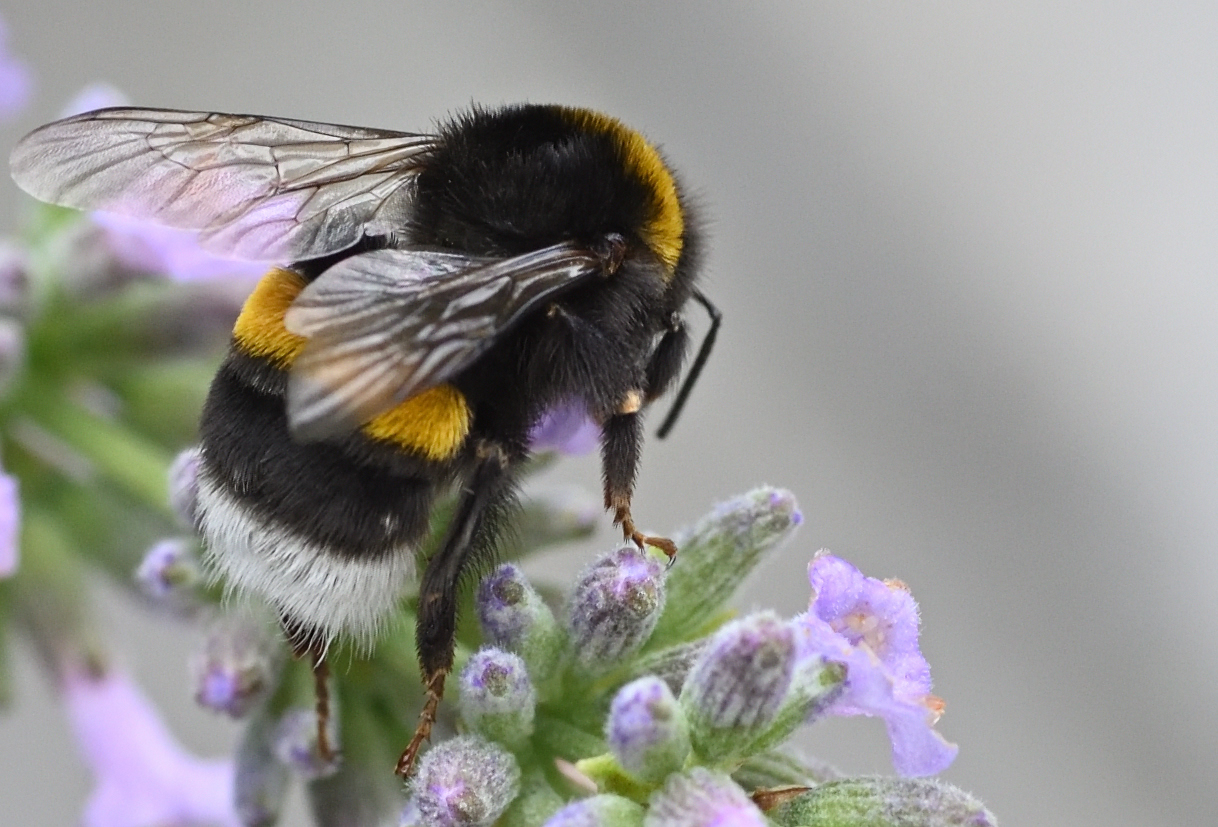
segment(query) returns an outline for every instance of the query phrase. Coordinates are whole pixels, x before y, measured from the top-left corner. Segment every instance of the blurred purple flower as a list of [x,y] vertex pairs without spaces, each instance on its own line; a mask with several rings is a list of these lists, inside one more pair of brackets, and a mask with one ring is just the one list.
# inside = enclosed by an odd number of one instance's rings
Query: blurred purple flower
[[12,56],[8,51],[8,28],[6,23],[0,18],[0,119],[6,119],[18,113],[30,100],[33,83],[32,76],[26,63]]
[[595,449],[600,439],[600,426],[589,417],[585,405],[577,402],[568,402],[549,409],[533,427],[530,435],[532,451],[558,451],[565,454],[578,455],[586,454]]
[[98,780],[81,819],[82,827],[147,827],[151,825],[217,825],[237,827],[240,823],[233,804],[234,771],[229,760],[201,760],[183,751],[166,728],[153,705],[127,676],[113,671],[97,677],[85,672],[69,672],[64,678],[62,690],[70,722],[84,759]]
[[18,569],[20,557],[20,503],[17,478],[0,472],[0,579],[11,577]]
[[766,819],[744,790],[724,774],[701,767],[695,767],[684,773],[672,775],[663,788],[652,795],[649,809],[643,820],[644,827],[765,827]]
[[84,86],[61,110],[60,117],[64,118],[98,109],[128,105],[129,101],[126,95],[119,89],[103,81],[97,81]]
[[155,274],[163,274],[181,282],[220,277],[244,277],[255,278],[266,272],[267,264],[222,258],[206,251],[199,245],[197,232],[171,228],[112,213],[96,212],[91,214],[92,221],[103,229],[112,252],[125,265],[133,270]]
[[813,561],[808,569],[813,595],[808,612],[794,619],[799,657],[818,657],[847,666],[846,687],[841,696],[817,714],[878,716],[885,721],[892,746],[894,767],[903,776],[931,775],[943,770],[953,762],[959,748],[945,741],[932,727],[943,710],[943,702],[931,694],[930,668],[918,647],[918,607],[903,584],[867,577],[844,560],[822,552]]

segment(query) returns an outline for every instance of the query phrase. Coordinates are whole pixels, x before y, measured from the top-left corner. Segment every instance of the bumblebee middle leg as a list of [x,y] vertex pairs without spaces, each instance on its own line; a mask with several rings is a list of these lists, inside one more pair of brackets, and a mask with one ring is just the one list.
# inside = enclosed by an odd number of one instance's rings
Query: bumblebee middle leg
[[420,666],[427,696],[413,738],[399,759],[395,772],[404,777],[409,776],[424,741],[428,741],[444,691],[445,681],[453,666],[460,580],[471,564],[488,552],[493,541],[493,532],[489,531],[487,524],[506,508],[512,497],[509,455],[501,445],[488,441],[479,446],[476,465],[462,494],[443,545],[428,563],[421,582],[416,636]]
[[670,539],[643,535],[635,526],[631,511],[631,504],[635,479],[639,462],[643,437],[642,419],[637,412],[617,413],[607,419],[602,427],[602,469],[606,508],[614,512],[614,522],[622,528],[624,539],[632,541],[642,549],[649,545],[661,549],[671,560],[677,553],[676,545]]

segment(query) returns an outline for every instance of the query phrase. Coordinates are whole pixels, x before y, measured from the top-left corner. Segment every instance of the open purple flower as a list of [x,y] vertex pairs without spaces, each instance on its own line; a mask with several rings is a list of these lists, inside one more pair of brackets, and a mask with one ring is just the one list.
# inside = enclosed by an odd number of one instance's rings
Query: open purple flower
[[25,63],[8,53],[8,25],[0,18],[0,119],[6,119],[18,113],[29,101],[32,88],[32,76],[28,67]]
[[20,552],[20,503],[17,478],[0,472],[0,580],[13,576],[19,566]]
[[590,418],[584,405],[573,401],[549,409],[534,426],[530,434],[532,451],[558,451],[565,454],[574,455],[586,454],[595,449],[600,439],[600,427]]
[[814,559],[808,570],[813,594],[808,612],[794,619],[800,657],[818,657],[847,666],[846,689],[835,701],[817,712],[838,715],[869,715],[884,719],[893,748],[894,767],[903,776],[930,775],[944,770],[954,759],[959,748],[945,741],[932,727],[943,710],[943,702],[931,694],[930,668],[918,647],[918,607],[903,584],[867,577],[845,560],[823,553]]
[[201,760],[183,751],[163,723],[153,705],[127,676],[114,671],[98,676],[84,672],[69,672],[63,680],[62,691],[69,719],[84,758],[98,780],[80,821],[83,827],[144,827],[155,824],[171,825],[204,824],[237,827],[240,823],[233,804],[234,769],[228,760]]

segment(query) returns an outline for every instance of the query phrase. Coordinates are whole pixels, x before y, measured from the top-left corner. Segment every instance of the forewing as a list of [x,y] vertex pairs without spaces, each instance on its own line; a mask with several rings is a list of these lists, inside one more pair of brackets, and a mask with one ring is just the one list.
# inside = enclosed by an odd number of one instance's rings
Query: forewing
[[411,186],[421,154],[436,144],[433,136],[256,116],[115,107],[86,113],[43,126],[21,140],[10,155],[11,174],[18,185],[38,199],[73,208],[114,212],[178,228],[200,231],[201,245],[216,253],[239,258],[285,262],[319,257],[352,246],[364,233],[383,234],[403,225],[408,216]]
[[403,400],[447,380],[472,363],[529,311],[587,278],[603,272],[600,258],[575,244],[563,243],[508,259],[474,259],[455,254],[418,250],[387,249],[353,256],[335,265],[300,292],[284,320],[289,331],[310,339],[290,371],[287,398],[288,419],[294,435],[308,441],[350,431]]

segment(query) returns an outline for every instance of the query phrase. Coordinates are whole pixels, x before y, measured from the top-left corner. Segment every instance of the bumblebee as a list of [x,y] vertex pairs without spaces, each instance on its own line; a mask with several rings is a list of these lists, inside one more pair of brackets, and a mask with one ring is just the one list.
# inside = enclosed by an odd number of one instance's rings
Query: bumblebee
[[713,323],[661,433],[669,429],[712,343],[720,316],[695,286],[700,248],[699,229],[674,173],[651,142],[616,119],[590,110],[550,104],[468,110],[440,124],[435,134],[418,134],[255,116],[129,108],[101,109],[46,125],[20,141],[9,160],[15,182],[40,200],[75,208],[104,210],[196,231],[203,247],[226,256],[285,263],[268,270],[244,306],[202,412],[198,524],[211,566],[233,586],[259,594],[275,608],[297,657],[311,656],[318,679],[320,742],[325,744],[325,651],[340,634],[369,643],[416,576],[416,555],[438,495],[457,489],[456,512],[439,549],[426,563],[419,587],[417,646],[427,699],[397,772],[407,775],[431,728],[453,662],[459,581],[491,560],[498,530],[513,504],[513,479],[529,453],[529,432],[548,409],[575,400],[600,424],[604,502],[626,539],[676,554],[672,541],[641,534],[630,506],[642,441],[642,411],[675,382],[690,343],[682,313],[692,297],[708,309]]

